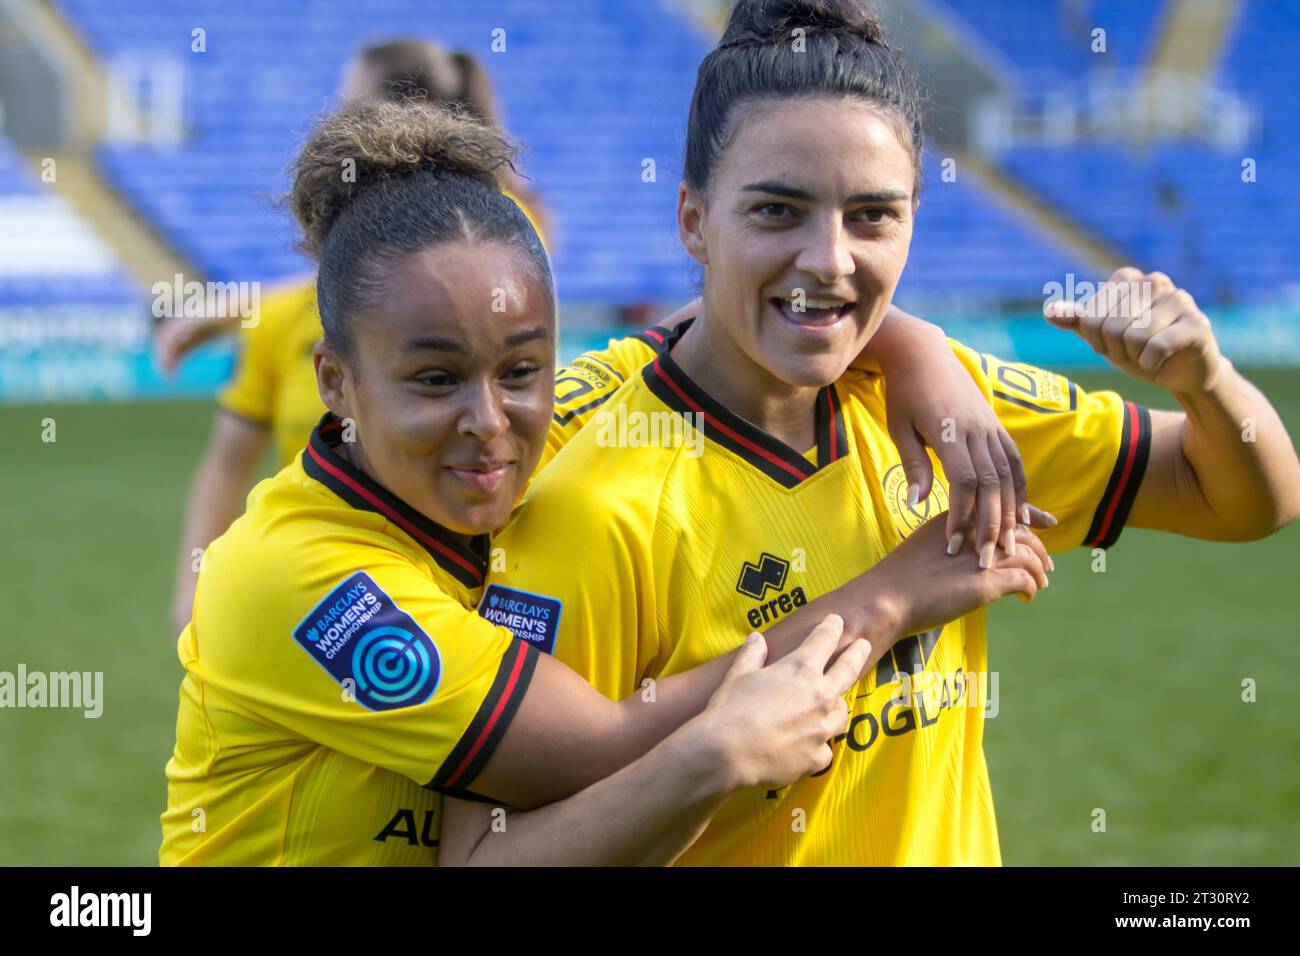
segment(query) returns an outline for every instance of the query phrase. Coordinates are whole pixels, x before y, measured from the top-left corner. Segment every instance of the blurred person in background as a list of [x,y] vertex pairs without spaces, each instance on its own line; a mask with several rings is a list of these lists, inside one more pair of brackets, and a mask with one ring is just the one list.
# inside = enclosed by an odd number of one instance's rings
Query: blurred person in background
[[[275,469],[283,468],[301,450],[325,409],[318,394],[311,350],[321,338],[315,274],[289,280],[266,294],[257,324],[245,330],[235,375],[220,396],[209,443],[195,470],[188,495],[171,614],[171,633],[177,635],[189,619],[194,594],[198,556],[243,510],[245,496],[269,439],[275,443]],[[498,112],[489,77],[475,57],[421,39],[399,39],[364,47],[345,67],[340,95],[345,103],[371,96],[398,103],[431,101],[453,105],[473,116],[498,126]],[[159,364],[170,373],[190,350],[217,336],[240,331],[239,317],[201,316],[169,318],[158,327],[155,350]],[[538,200],[511,168],[502,170],[503,190],[521,208],[545,241],[545,220]]]

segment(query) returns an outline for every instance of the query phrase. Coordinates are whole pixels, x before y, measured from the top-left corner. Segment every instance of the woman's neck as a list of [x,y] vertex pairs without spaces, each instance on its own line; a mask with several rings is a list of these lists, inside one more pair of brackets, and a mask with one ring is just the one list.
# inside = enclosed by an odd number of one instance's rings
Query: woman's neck
[[759,428],[801,453],[816,443],[814,408],[819,389],[811,386],[793,386],[779,379],[744,352],[716,319],[710,316],[710,309],[706,299],[699,315],[672,350],[672,357],[687,375],[712,397]]

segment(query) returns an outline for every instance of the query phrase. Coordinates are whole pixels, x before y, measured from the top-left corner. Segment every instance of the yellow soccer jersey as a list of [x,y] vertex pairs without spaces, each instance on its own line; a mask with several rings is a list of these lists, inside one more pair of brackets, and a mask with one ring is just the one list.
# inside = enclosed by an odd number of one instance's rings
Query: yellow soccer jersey
[[539,472],[618,389],[633,374],[653,359],[669,333],[665,328],[653,328],[616,340],[610,340],[605,350],[584,353],[556,373],[555,406],[548,442],[538,466]]
[[192,617],[178,648],[186,673],[181,690],[174,755],[167,766],[168,792],[160,857],[162,864],[425,865],[436,862],[441,789],[462,793],[471,784],[501,738],[528,686],[537,655],[530,646],[473,614],[485,572],[486,536],[468,546],[353,468],[335,450],[341,430],[338,420],[326,415],[300,460],[254,488],[245,514],[207,550]]
[[[813,462],[722,406],[685,375],[666,350],[612,397],[535,480],[509,525],[496,540],[507,568],[490,574],[480,613],[568,663],[610,698],[625,698],[649,679],[680,672],[737,648],[752,629],[762,630],[871,567],[924,521],[947,507],[947,483],[937,464],[931,498],[910,509],[899,457],[887,433],[882,377],[853,372],[821,393],[816,404],[817,452]],[[933,631],[902,638],[852,693],[850,723],[834,742],[831,768],[780,791],[753,788],[731,797],[680,863],[702,865],[783,865],[998,864],[1001,858],[981,736],[988,697],[985,615],[982,610]],[[1062,520],[1045,538],[1059,550],[1088,540],[1106,546],[1119,535],[1143,471],[1149,443],[1149,415],[1113,393],[1086,394],[1059,375],[982,356],[952,343],[1019,445],[1035,501]],[[702,444],[679,424],[687,417],[704,427]]]
[[276,448],[277,468],[285,466],[298,455],[325,409],[318,392],[312,352],[322,335],[314,279],[270,292],[261,306],[258,324],[240,331],[241,349],[234,380],[220,393],[220,408],[270,429]]

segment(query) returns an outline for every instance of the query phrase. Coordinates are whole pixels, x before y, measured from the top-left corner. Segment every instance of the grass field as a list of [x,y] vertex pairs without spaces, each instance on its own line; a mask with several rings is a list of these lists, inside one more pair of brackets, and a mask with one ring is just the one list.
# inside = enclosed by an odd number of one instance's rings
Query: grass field
[[[1106,573],[1091,572],[1089,553],[1079,550],[1058,560],[1052,588],[1029,606],[1004,602],[991,615],[991,667],[1000,672],[1000,715],[987,724],[987,745],[1005,860],[1009,864],[1300,864],[1300,701],[1294,686],[1300,671],[1300,526],[1258,544],[1214,545],[1129,530],[1108,556]],[[171,748],[180,675],[166,619],[174,554],[187,479],[210,425],[211,407],[205,403],[0,408],[0,491],[5,501],[0,565],[5,623],[0,641],[0,670],[103,671],[105,702],[101,719],[58,710],[0,710],[0,864],[69,865],[155,864],[165,792],[162,770]],[[1300,434],[1300,380],[1294,372],[1270,371],[1252,376],[1280,408],[1293,434]],[[1164,405],[1153,392],[1124,382],[1123,389],[1136,399]],[[55,419],[58,440],[42,443],[42,419]],[[1245,678],[1256,681],[1258,702],[1241,701]],[[1084,386],[1117,385],[1118,379],[1081,375]],[[1106,812],[1106,833],[1092,831],[1095,807]]]

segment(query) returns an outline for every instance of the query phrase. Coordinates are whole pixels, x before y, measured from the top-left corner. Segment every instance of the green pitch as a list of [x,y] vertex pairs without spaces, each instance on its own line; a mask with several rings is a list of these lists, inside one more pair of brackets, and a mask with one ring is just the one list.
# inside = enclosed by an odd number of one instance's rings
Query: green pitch
[[[1007,864],[1297,864],[1300,852],[1291,838],[1300,808],[1300,703],[1293,689],[1300,670],[1300,526],[1260,543],[1218,546],[1128,530],[1099,573],[1083,549],[1058,559],[1052,587],[1029,606],[1006,601],[991,612],[991,667],[999,673],[999,715],[987,724],[987,751]],[[95,720],[67,710],[0,710],[0,865],[154,865],[165,793],[162,768],[170,752],[180,672],[166,618],[180,516],[188,480],[211,420],[207,403],[0,407],[0,493],[5,501],[0,560],[4,615],[0,633],[0,671],[103,671],[103,715]],[[1300,434],[1300,378],[1286,370],[1251,376],[1278,405],[1294,434]],[[1126,395],[1167,407],[1154,392],[1123,382]],[[42,419],[54,418],[56,442],[42,443]],[[1084,386],[1120,385],[1120,379],[1080,376]],[[1256,684],[1257,703],[1241,701],[1246,679]],[[1101,810],[1106,831],[1093,831]]]

